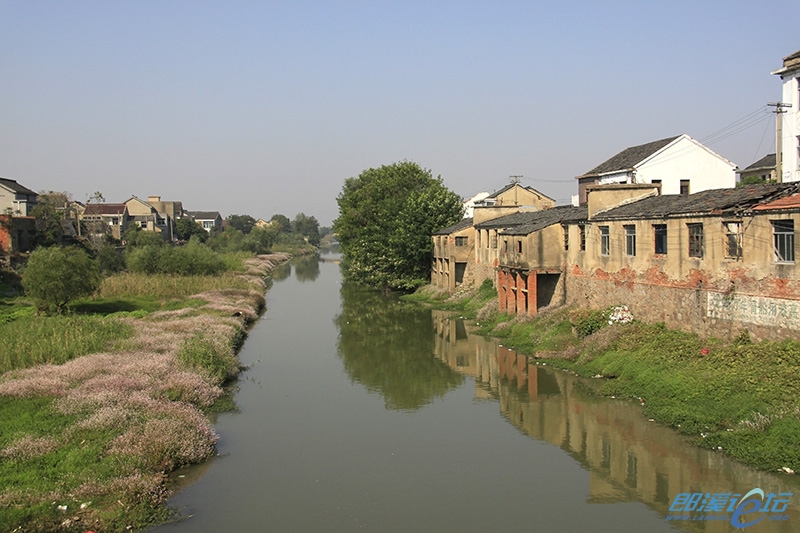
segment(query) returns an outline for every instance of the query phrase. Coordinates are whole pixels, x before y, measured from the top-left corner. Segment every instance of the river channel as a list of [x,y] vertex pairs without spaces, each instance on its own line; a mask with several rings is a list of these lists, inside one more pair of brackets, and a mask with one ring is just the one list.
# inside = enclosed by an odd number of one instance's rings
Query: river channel
[[[751,513],[746,520],[764,519],[744,531],[800,531],[800,486],[793,476],[759,472],[726,459],[722,454],[698,449],[673,432],[645,419],[636,403],[592,394],[594,382],[536,365],[493,340],[469,334],[463,319],[343,284],[335,255],[319,258],[295,260],[277,270],[267,296],[267,310],[251,332],[239,356],[246,369],[234,395],[237,410],[217,416],[218,456],[208,463],[175,473],[184,486],[169,502],[186,520],[151,529],[160,532],[351,532],[576,532],[736,531],[722,513],[712,513],[720,520],[697,520],[708,513],[669,513],[679,494],[743,495],[756,487],[790,501],[782,513]],[[676,522],[674,514],[690,518]]]

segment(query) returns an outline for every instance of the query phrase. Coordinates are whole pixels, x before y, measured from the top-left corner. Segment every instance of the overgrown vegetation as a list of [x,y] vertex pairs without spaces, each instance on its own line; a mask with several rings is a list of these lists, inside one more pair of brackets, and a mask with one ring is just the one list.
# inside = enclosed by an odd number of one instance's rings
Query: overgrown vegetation
[[[207,248],[196,255],[184,255],[183,260],[202,265],[210,253],[217,259],[216,275],[180,275],[188,270],[153,274],[127,272],[106,276],[93,296],[73,300],[53,317],[39,314],[27,295],[15,296],[20,283],[13,276],[4,274],[0,305],[0,427],[0,531],[118,531],[140,528],[170,519],[166,503],[165,474],[182,465],[203,461],[213,454],[216,435],[204,411],[218,410],[227,397],[221,386],[239,371],[236,355],[248,325],[263,308],[264,273],[282,259],[241,253],[218,255]],[[202,244],[193,243],[180,248],[143,243],[138,249],[189,250]],[[167,253],[163,256],[165,265],[175,260]]]
[[620,305],[596,311],[564,307],[543,310],[535,318],[511,316],[498,313],[496,295],[487,301],[488,290],[485,285],[481,290],[448,297],[429,287],[417,292],[413,298],[456,311],[475,319],[477,332],[501,338],[503,344],[537,360],[546,360],[548,365],[571,370],[581,375],[606,378],[599,390],[605,395],[631,399],[642,405],[644,415],[693,438],[697,445],[720,451],[748,464],[767,470],[790,469],[800,472],[800,399],[796,392],[800,386],[800,341],[765,342],[752,343],[746,330],[729,341],[713,338],[703,339],[696,335],[668,329],[662,324],[650,325],[628,320],[627,309]]

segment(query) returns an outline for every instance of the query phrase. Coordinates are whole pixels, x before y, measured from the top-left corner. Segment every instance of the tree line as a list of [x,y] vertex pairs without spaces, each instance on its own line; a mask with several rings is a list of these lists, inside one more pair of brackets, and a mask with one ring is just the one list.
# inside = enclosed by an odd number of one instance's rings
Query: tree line
[[[71,301],[94,293],[104,277],[123,271],[146,274],[193,275],[216,275],[228,269],[224,255],[238,253],[263,254],[278,248],[282,250],[297,250],[317,246],[330,229],[320,227],[315,217],[300,213],[292,220],[281,214],[274,215],[268,223],[260,223],[251,215],[233,214],[226,217],[223,228],[206,231],[201,224],[185,216],[175,221],[176,242],[166,242],[159,233],[143,230],[133,223],[118,240],[108,232],[104,222],[78,219],[76,212],[70,210],[71,203],[68,192],[42,192],[32,211],[36,226],[35,245],[22,272],[21,284],[27,296],[31,297],[40,311],[48,313],[62,313]],[[103,202],[102,194],[96,192],[89,201]]]

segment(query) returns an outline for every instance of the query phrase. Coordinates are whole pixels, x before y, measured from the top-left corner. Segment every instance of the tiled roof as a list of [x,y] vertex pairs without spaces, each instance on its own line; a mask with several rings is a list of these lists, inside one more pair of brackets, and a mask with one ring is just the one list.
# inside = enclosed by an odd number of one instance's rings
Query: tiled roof
[[531,216],[540,211],[519,211],[514,213],[489,220],[480,223],[475,225],[476,229],[497,229],[506,228],[520,224],[527,223],[531,220]]
[[31,195],[35,196],[39,194],[19,184],[15,180],[4,178],[0,178],[0,185],[2,185],[14,192],[20,194]]
[[[515,183],[510,183],[504,187],[490,194],[485,198],[491,198],[496,199],[500,195],[510,190],[514,187]],[[533,194],[546,198],[550,198],[548,196],[533,188],[533,187],[516,184],[521,188],[528,191]]]
[[752,185],[729,189],[717,189],[704,191],[689,195],[666,195],[650,197],[598,213],[594,216],[592,220],[637,219],[657,219],[696,214],[707,214],[729,212],[738,209],[751,208],[759,203],[767,202],[798,191],[799,183],[788,184],[766,184]]
[[100,203],[98,204],[88,204],[85,208],[84,215],[123,215],[127,207],[126,204],[112,204]]
[[784,197],[777,200],[759,205],[753,208],[754,211],[761,211],[781,209],[789,209],[793,208],[795,209],[800,208],[800,194],[795,194],[790,196]]
[[473,225],[473,218],[465,218],[453,225],[446,228],[441,229],[433,233],[433,235],[444,235],[454,233],[460,231],[469,227]]
[[588,215],[588,211],[586,206],[575,206],[569,205],[565,206],[559,206],[540,211],[525,213],[529,221],[510,227],[499,233],[505,235],[526,235],[545,228],[551,225],[571,222],[575,223],[586,220]]
[[753,163],[741,171],[742,172],[751,171],[764,168],[776,168],[776,154],[772,154],[768,154],[757,161]]
[[598,176],[614,172],[624,171],[633,169],[636,165],[663,148],[681,136],[675,136],[644,144],[627,148],[586,173],[577,177],[581,178]]
[[222,218],[221,217],[220,213],[215,211],[216,212],[192,211],[187,211],[190,217],[196,220],[214,220],[218,217]]

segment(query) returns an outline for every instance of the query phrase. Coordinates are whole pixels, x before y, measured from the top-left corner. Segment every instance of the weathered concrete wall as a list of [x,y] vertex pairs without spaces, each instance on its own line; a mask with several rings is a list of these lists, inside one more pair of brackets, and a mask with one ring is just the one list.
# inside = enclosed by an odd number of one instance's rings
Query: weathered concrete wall
[[728,290],[721,290],[708,283],[708,274],[696,270],[685,280],[671,280],[654,271],[638,274],[630,270],[623,270],[611,273],[598,269],[591,273],[583,271],[578,265],[571,265],[565,280],[568,303],[593,308],[603,308],[612,305],[627,305],[636,318],[648,323],[663,322],[669,327],[702,335],[729,338],[737,335],[746,328],[753,340],[797,338],[800,331],[800,299],[797,295],[796,288],[788,289],[786,280],[772,278],[731,285]]

